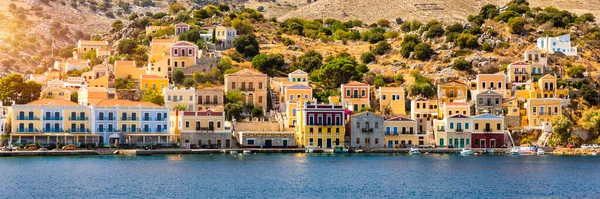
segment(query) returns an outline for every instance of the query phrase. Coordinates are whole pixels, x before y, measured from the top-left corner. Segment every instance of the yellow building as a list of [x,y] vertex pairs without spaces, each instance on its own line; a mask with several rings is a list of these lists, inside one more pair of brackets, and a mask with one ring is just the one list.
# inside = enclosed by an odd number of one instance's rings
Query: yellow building
[[437,100],[429,100],[425,98],[419,97],[416,99],[411,101],[411,119],[412,119],[417,121],[417,127],[419,132],[425,132],[432,131],[432,121],[438,117],[439,113],[439,109]]
[[197,58],[196,60],[198,48],[195,44],[185,41],[179,41],[169,47],[170,56],[170,60],[172,68],[171,71],[180,68],[184,68],[192,66],[196,64]]
[[200,147],[216,145],[217,148],[229,148],[233,146],[231,128],[225,126],[225,115],[223,111],[215,111],[210,109],[203,111],[188,111],[176,113],[179,114],[177,121],[181,121],[179,125],[184,148],[191,148],[192,144]]
[[165,60],[169,58],[170,56],[170,47],[175,43],[175,39],[153,39],[150,45],[150,50],[149,63],[153,63],[161,60]]
[[502,104],[502,108],[507,116],[520,116],[520,112],[519,101],[518,102],[517,98],[509,98],[511,99],[507,99],[503,100]]
[[299,146],[309,148],[333,148],[337,146],[344,146],[345,126],[345,109],[342,105],[324,104],[304,104],[299,107],[297,114],[298,125],[296,127],[296,145]]
[[531,77],[532,72],[532,68],[531,65],[525,62],[521,61],[517,61],[508,65],[507,69],[508,77],[509,81],[513,83],[514,84],[519,84],[527,82]]
[[91,143],[98,142],[98,136],[90,133],[91,121],[89,120],[90,112],[89,108],[67,100],[61,99],[42,99],[21,105],[13,105],[11,108],[11,116],[12,132],[10,135],[10,143],[30,144],[34,143],[49,144],[53,144],[57,143],[66,144]]
[[472,117],[473,128],[472,133],[472,148],[499,148],[504,145],[505,135],[504,129],[505,131],[504,117],[490,114],[483,114]]
[[532,127],[541,127],[550,124],[552,117],[562,115],[562,103],[561,105],[562,100],[557,98],[532,98],[528,100],[526,106],[525,104],[527,114],[528,122],[527,126]]
[[103,100],[108,99],[108,91],[106,88],[102,87],[83,87],[78,90],[78,103],[85,106],[92,104],[95,102]]
[[91,80],[88,81],[89,87],[96,87],[109,88],[109,76],[104,76]]
[[305,103],[305,102],[309,104],[317,104],[317,100],[315,99],[298,98],[293,100],[287,101],[285,103],[285,109],[286,107],[285,114],[286,122],[288,122],[284,125],[287,127],[293,127],[297,126],[298,122],[297,116],[298,114],[299,107],[300,105]]
[[114,71],[115,79],[125,79],[129,77],[130,77],[135,80],[139,80],[139,79],[142,74],[146,74],[146,70],[142,68],[137,68],[137,67],[134,61],[116,61],[114,65]]
[[224,105],[224,91],[222,86],[218,86],[220,87],[216,87],[204,88],[196,89],[196,98],[197,96],[196,105],[196,110],[199,111],[217,107],[223,107]]
[[405,92],[402,87],[380,87],[377,92],[377,98],[379,99],[380,109],[381,113],[386,113],[385,109],[390,109],[392,115],[406,115],[406,105]]
[[466,116],[470,116],[471,114],[470,107],[468,103],[466,102],[446,102],[443,104],[442,117],[449,116],[457,114],[461,114]]
[[[109,50],[109,45],[107,41],[102,41],[84,40],[79,40],[76,48],[77,56],[78,57],[82,58],[83,57],[81,56],[89,51],[94,51],[99,52],[96,50],[100,50],[102,52],[104,52]],[[103,55],[97,54],[97,56],[101,56]]]
[[56,87],[46,87],[43,91],[42,89],[41,96],[43,98],[48,98],[59,99],[70,100],[71,91],[70,90],[66,88]]
[[169,84],[168,79],[154,75],[147,75],[143,74],[145,75],[140,75],[140,82],[139,86],[141,90],[146,90],[153,89],[158,92],[162,92],[162,89],[167,88],[168,88]]
[[298,84],[287,87],[284,92],[284,101],[289,101],[302,98],[307,99],[312,99],[312,88],[308,86],[301,84]]
[[384,121],[385,135],[385,144],[386,148],[401,148],[410,147],[416,145],[425,145],[429,144],[425,133],[417,131],[417,122],[411,119],[400,117],[396,117]]
[[248,69],[243,69],[237,72],[225,75],[225,93],[226,93],[232,90],[236,90],[241,91],[244,95],[244,103],[249,104],[255,104],[255,105],[263,108],[265,111],[267,107],[267,82],[268,76],[262,73]]
[[341,100],[344,106],[350,110],[357,112],[363,108],[370,107],[370,86],[367,84],[355,81],[353,81],[346,84],[341,84],[341,89],[342,93]]
[[507,97],[511,96],[511,89],[507,88],[507,79],[505,73],[500,72],[493,74],[478,74],[475,82],[470,86],[473,92],[471,96],[477,96],[478,93],[484,92],[488,90],[493,90],[494,92],[501,93],[503,98],[507,98]]
[[194,111],[197,109],[195,108],[196,102],[196,89],[194,88],[188,88],[190,89],[182,88],[173,88],[171,89],[167,87],[168,88],[163,88],[162,92],[164,99],[165,105],[168,105],[173,111],[179,105],[185,106],[187,109],[184,111]]
[[461,81],[454,80],[445,83],[441,83],[436,86],[438,87],[437,92],[438,100],[445,102],[452,102],[457,101],[462,102],[466,102],[467,98],[467,85]]
[[221,26],[216,26],[214,30],[215,30],[215,37],[217,40],[218,49],[224,50],[229,49],[233,47],[233,42],[237,36],[237,30],[231,27]]

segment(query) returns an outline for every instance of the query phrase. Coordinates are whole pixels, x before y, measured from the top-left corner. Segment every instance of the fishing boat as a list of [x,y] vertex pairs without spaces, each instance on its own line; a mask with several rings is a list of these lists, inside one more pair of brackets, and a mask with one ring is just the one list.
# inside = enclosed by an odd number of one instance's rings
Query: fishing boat
[[461,152],[460,151],[460,155],[465,156],[470,156],[474,155],[474,152],[473,151],[469,149],[463,148]]
[[538,150],[537,149],[539,148],[535,147],[518,147],[518,151],[519,155],[534,155],[536,154]]
[[545,153],[545,151],[543,149],[539,148],[538,147],[537,154],[539,156],[546,154]]
[[516,156],[520,155],[519,152],[518,148],[517,147],[513,147],[510,151],[509,154],[511,155],[515,155]]
[[420,155],[421,153],[418,149],[414,148],[411,148],[409,152],[409,155]]

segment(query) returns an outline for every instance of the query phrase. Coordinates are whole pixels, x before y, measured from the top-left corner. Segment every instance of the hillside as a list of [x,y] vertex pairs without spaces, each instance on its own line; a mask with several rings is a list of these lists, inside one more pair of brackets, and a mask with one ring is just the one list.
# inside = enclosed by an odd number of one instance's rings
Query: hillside
[[[410,1],[402,0],[320,0],[306,5],[306,0],[296,0],[297,5],[304,5],[293,11],[279,17],[279,19],[284,19],[294,17],[306,19],[317,19],[334,18],[343,21],[357,19],[372,23],[380,19],[394,19],[400,16],[404,21],[411,20],[415,20],[428,21],[432,19],[436,19],[447,22],[464,22],[469,14],[476,14],[482,6],[488,4],[503,5],[511,0],[460,0],[456,1],[440,0],[414,0]],[[543,7],[552,6],[578,14],[589,12],[600,18],[600,0],[529,0],[531,7]]]

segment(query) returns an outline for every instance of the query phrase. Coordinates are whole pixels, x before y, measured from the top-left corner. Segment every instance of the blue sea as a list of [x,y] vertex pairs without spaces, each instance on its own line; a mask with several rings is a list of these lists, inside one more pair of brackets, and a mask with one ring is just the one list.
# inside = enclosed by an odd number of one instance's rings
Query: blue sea
[[398,154],[259,154],[241,155],[216,154],[212,155],[189,155],[117,156],[28,157],[0,157],[0,187],[3,191],[0,198],[568,198],[600,198],[600,157],[568,156],[477,156],[465,157],[454,155],[410,156]]

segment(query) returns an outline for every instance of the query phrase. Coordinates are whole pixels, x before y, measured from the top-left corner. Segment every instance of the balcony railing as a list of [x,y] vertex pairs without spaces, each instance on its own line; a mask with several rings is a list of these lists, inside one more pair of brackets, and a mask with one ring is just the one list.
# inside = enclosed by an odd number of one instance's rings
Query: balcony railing
[[136,117],[121,117],[121,120],[124,121],[136,121],[139,119]]
[[240,91],[255,91],[255,88],[240,88]]
[[17,117],[17,120],[39,120],[39,118],[34,116],[21,116]]
[[34,128],[19,128],[18,127],[17,132],[29,132],[33,133],[34,132],[38,132],[38,129]]
[[144,128],[140,129],[142,130],[141,132],[147,133],[162,132],[166,132],[166,129],[154,129],[154,130],[151,128]]
[[46,128],[42,131],[47,132],[59,133],[60,131],[60,133],[64,132],[62,128]]
[[98,117],[98,120],[111,120],[109,121],[115,120],[115,117]]
[[439,128],[438,126],[437,131],[445,131],[445,128]]
[[536,113],[538,112],[533,112],[532,115],[547,116],[558,115],[558,113],[546,112],[542,112]]
[[50,116],[52,117],[43,117],[43,120],[63,120],[63,117],[56,117]]
[[213,127],[199,127],[195,128],[195,131],[198,132],[208,132],[213,131],[216,129]]
[[456,132],[463,132],[463,129],[462,128],[458,128],[457,127]]
[[72,133],[79,133],[90,132],[89,129],[90,128],[71,128],[69,131]]
[[130,132],[141,132],[141,129],[139,128],[121,128],[121,132],[125,132],[123,133]]
[[116,129],[101,128],[97,128],[96,131],[97,132],[115,132]]
[[488,133],[493,131],[492,130],[491,128],[490,128],[484,128],[484,132]]
[[69,120],[76,121],[86,121],[90,118],[86,117],[69,117]]
[[427,133],[425,132],[417,132],[418,135],[425,135]]
[[365,133],[372,133],[374,131],[373,128],[362,128],[362,132]]

